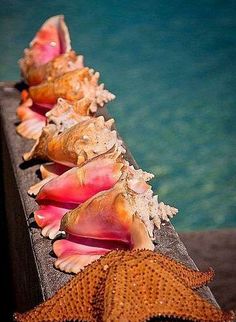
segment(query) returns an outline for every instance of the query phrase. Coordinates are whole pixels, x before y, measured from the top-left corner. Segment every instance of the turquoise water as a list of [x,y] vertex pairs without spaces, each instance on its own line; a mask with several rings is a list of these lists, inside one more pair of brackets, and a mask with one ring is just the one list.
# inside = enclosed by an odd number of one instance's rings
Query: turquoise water
[[235,129],[236,73],[234,60],[236,56],[236,1],[191,0],[179,1],[93,1],[9,1],[1,1],[0,14],[0,37],[1,41],[0,80],[14,80],[20,78],[16,62],[41,23],[51,15],[63,13],[71,31],[73,47],[85,56],[87,65],[99,70],[107,87],[117,95],[117,99],[109,107],[110,112],[116,119],[119,131],[124,138],[142,169],[153,172],[157,177],[152,182],[154,189],[164,201],[176,205],[181,211],[174,221],[175,226],[180,230],[192,230],[231,227],[236,227],[235,165],[236,161],[235,145],[236,141]]

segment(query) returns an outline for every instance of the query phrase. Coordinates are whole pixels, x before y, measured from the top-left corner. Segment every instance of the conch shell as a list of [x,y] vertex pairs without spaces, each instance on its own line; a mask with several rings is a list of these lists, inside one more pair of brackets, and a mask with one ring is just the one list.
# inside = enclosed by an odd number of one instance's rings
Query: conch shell
[[63,133],[58,133],[56,125],[50,124],[44,128],[40,137],[30,152],[25,153],[23,157],[25,161],[35,158],[49,160],[69,166],[78,166],[92,159],[113,149],[122,153],[125,153],[125,149],[122,145],[122,141],[117,138],[117,132],[114,130],[110,130],[115,120],[111,119],[106,122],[103,116],[99,116],[77,124],[62,132]]
[[121,169],[124,167],[123,163],[112,157],[108,154],[92,160],[81,167],[74,167],[59,176],[49,177],[49,180],[43,185],[38,194],[36,200],[39,205],[39,209],[34,212],[34,217],[39,227],[42,227],[42,235],[50,238],[54,238],[60,227],[60,223],[63,216],[67,211],[74,208],[99,192],[112,188],[122,175]]
[[[159,216],[158,202],[152,196],[152,192],[149,186],[139,178],[135,177],[129,179],[126,173],[126,179],[120,180],[112,189],[98,193],[75,209],[68,212],[62,219],[60,230],[65,231],[67,235],[66,239],[56,241],[53,245],[53,249],[58,258],[54,265],[63,271],[76,273],[89,263],[96,259],[100,255],[105,253],[112,249],[136,249],[136,248],[153,250],[154,248],[151,238],[153,235],[154,225],[153,218]],[[173,207],[172,215],[178,211]]]
[[154,250],[154,246],[148,234],[146,227],[137,214],[133,213],[120,185],[120,183],[109,191],[99,193],[82,204],[77,208],[67,213],[63,218],[61,224],[61,230],[67,231],[67,239],[59,240],[55,241],[53,245],[54,252],[58,258],[55,263],[55,267],[63,271],[77,273],[87,265],[113,249],[147,249]]
[[37,67],[46,64],[51,61],[55,58],[62,54],[69,52],[71,49],[69,32],[67,27],[64,21],[64,16],[60,15],[49,18],[44,24],[43,24],[30,44],[30,48],[24,50],[24,57],[18,61],[19,63],[22,75],[27,82],[28,76],[28,72],[31,67]]
[[68,72],[65,74],[52,80],[46,81],[36,86],[30,87],[29,92],[30,96],[34,103],[41,104],[55,104],[58,98],[63,98],[72,101],[79,100],[85,97],[95,100],[98,105],[102,106],[115,98],[115,96],[105,89],[103,84],[98,85],[100,74],[89,68],[85,66],[85,68]]

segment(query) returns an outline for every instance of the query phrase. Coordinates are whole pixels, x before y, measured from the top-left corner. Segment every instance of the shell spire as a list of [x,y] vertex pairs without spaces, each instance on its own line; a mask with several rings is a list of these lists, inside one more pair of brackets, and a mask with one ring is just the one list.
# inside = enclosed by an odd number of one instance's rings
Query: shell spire
[[126,170],[123,175],[122,180],[125,189],[127,193],[127,197],[129,201],[134,213],[137,213],[141,219],[145,224],[149,233],[150,237],[153,238],[154,228],[160,229],[162,221],[167,221],[178,213],[178,209],[169,206],[164,204],[163,202],[159,203],[157,196],[153,196],[153,192],[150,185],[145,182],[150,180],[155,176],[152,174],[144,171],[140,169],[136,170],[126,162]]
[[95,112],[98,106],[104,107],[104,103],[105,104],[115,99],[115,95],[111,93],[106,89],[105,90],[104,85],[103,83],[99,85],[98,84],[98,80],[100,76],[100,74],[90,69],[92,76],[90,81],[87,77],[82,84],[82,89],[84,93],[85,97],[89,98],[92,102],[93,100],[95,107],[94,108]]
[[46,114],[47,121],[45,122],[49,125],[50,124],[55,124],[58,132],[62,132],[67,129],[79,123],[90,119],[91,118],[90,113],[90,106],[91,102],[90,101],[86,99],[82,99],[74,103],[72,103],[68,101],[61,98],[59,98],[56,105],[49,111]]
[[46,160],[50,160],[69,166],[78,166],[92,159],[113,149],[117,150],[121,154],[125,153],[125,149],[122,145],[122,141],[118,140],[116,131],[111,129],[111,122],[106,123],[103,116],[98,116],[100,117],[90,119],[77,124],[62,132],[63,133],[59,133],[55,124],[50,124],[44,128],[40,137],[30,152],[24,154],[24,160],[29,160],[34,158],[38,158]]

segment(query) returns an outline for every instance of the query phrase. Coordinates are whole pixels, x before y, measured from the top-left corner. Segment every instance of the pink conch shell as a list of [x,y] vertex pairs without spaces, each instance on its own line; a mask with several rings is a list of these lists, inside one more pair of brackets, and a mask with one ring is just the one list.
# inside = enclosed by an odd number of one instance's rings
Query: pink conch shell
[[49,110],[50,106],[42,106],[34,104],[33,103],[31,98],[29,98],[22,102],[21,104],[17,109],[17,115],[21,122],[17,127],[16,130],[18,134],[29,139],[35,139],[35,140],[40,136],[42,129],[45,125],[46,124],[46,120],[45,113]]
[[109,189],[117,182],[121,175],[122,163],[112,159],[104,157],[95,159],[81,167],[74,167],[60,175],[56,177],[45,185],[43,187],[38,194],[36,200],[39,203],[45,200],[51,200],[60,202],[80,204],[92,196],[101,191]]
[[25,49],[23,58],[19,60],[20,67],[23,77],[27,77],[28,70],[33,66],[38,66],[43,65],[47,63],[60,55],[70,51],[71,49],[70,43],[70,39],[68,29],[64,21],[64,17],[60,15],[61,16],[55,16],[50,18],[43,24],[33,40],[31,41],[29,49]]
[[106,240],[114,240],[129,244],[131,243],[130,236],[130,227],[133,217],[136,212],[132,209],[129,198],[127,198],[127,192],[122,182],[118,182],[113,188],[107,191],[98,193],[93,197],[65,215],[61,223],[61,229],[65,231],[69,234],[76,237],[82,237]]
[[61,55],[55,58],[47,63],[43,65],[37,66],[32,66],[28,68],[27,73],[24,74],[24,78],[29,86],[34,86],[39,84],[45,81],[49,81],[54,79],[68,72],[78,69],[84,68],[83,60],[83,56],[79,55],[77,56],[73,50],[69,52]]
[[85,97],[89,98],[93,101],[95,99],[97,104],[101,106],[115,98],[115,96],[105,89],[103,84],[98,85],[99,73],[85,67],[85,68],[68,72],[65,74],[50,81],[44,82],[36,86],[32,86],[29,90],[30,96],[35,103],[42,104],[55,104],[58,98],[63,98],[70,101],[80,100],[80,99]]
[[40,137],[30,152],[24,154],[24,160],[29,160],[34,158],[38,158],[46,160],[50,160],[69,166],[78,166],[98,156],[107,152],[112,149],[125,153],[125,150],[122,145],[122,141],[117,138],[117,132],[114,130],[110,130],[115,120],[111,119],[105,122],[104,116],[101,116],[96,118],[92,118],[86,121],[77,124],[59,134],[58,134],[56,125],[50,124],[44,128]]
[[[151,178],[150,174],[142,173],[142,170],[135,170],[127,166],[121,178],[111,190],[101,192],[92,197],[75,209],[68,212],[62,219],[61,225],[60,229],[65,231],[67,235],[67,240],[59,240],[54,243],[53,249],[58,258],[55,264],[56,267],[67,272],[72,272],[77,273],[82,267],[83,257],[80,255],[98,255],[101,247],[100,254],[104,254],[104,249],[123,248],[133,249],[134,248],[142,248],[153,249],[152,238],[155,225],[160,228],[161,219],[167,220],[177,213],[177,209],[163,204],[158,204],[157,199],[153,194],[150,186],[144,182]],[[84,250],[84,246],[89,247]],[[86,262],[89,258],[90,257],[86,257]]]
[[29,191],[28,189],[28,194],[32,196],[36,196],[41,188],[47,183],[53,179],[57,177],[65,172],[71,168],[69,168],[63,165],[55,163],[48,163],[40,166],[40,172],[42,179],[41,181],[30,187]]
[[42,234],[50,238],[54,238],[60,227],[60,222],[63,216],[68,210],[74,208],[99,192],[110,189],[118,181],[122,174],[121,170],[124,164],[114,159],[112,159],[109,154],[106,158],[106,156],[95,159],[81,167],[75,167],[65,172],[61,175],[49,180],[41,189],[38,194],[36,200],[39,205],[39,209],[34,212],[36,222],[43,229]]
[[[67,232],[67,240],[57,240],[53,245],[53,249],[58,258],[55,263],[55,267],[63,271],[76,273],[81,270],[84,266],[96,259],[98,255],[102,255],[112,249],[149,249],[153,250],[154,246],[149,236],[146,228],[144,224],[140,219],[133,211],[126,197],[122,184],[118,183],[115,187],[106,192],[99,193],[85,202],[75,209],[70,211],[62,218],[61,229]],[[92,257],[87,257],[84,262],[84,255]]]

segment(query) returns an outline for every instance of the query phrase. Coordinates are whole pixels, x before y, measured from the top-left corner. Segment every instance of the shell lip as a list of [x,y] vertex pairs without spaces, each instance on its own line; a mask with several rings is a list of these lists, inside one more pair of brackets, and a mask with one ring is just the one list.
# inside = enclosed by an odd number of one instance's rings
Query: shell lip
[[129,250],[131,245],[129,241],[125,241],[121,239],[113,238],[102,238],[100,237],[96,238],[94,237],[77,235],[66,232],[66,239],[69,241],[80,244],[93,247],[106,248],[110,250],[117,250],[115,249],[124,250]]
[[78,207],[78,203],[74,204],[76,203],[67,202],[66,204],[66,202],[62,202],[48,199],[38,199],[36,196],[36,199],[35,199],[37,203],[41,206],[48,206],[46,205],[54,206],[60,208],[66,208],[69,210],[67,211],[74,209],[77,205]]

